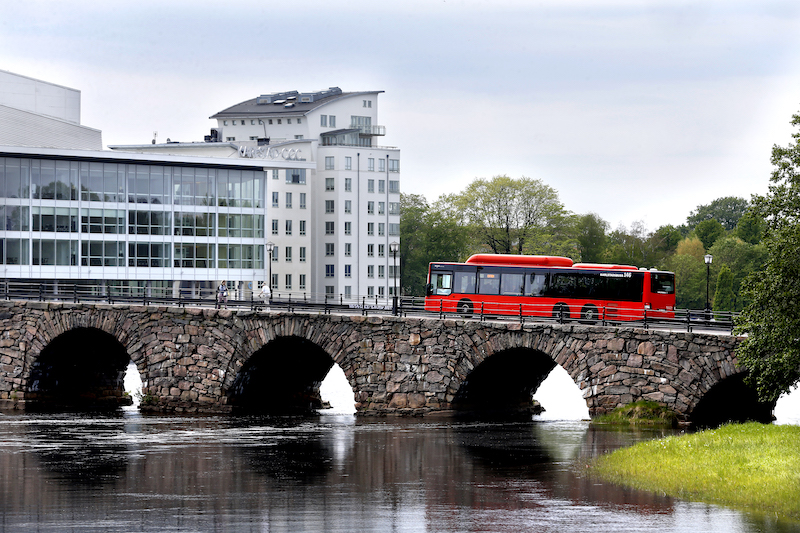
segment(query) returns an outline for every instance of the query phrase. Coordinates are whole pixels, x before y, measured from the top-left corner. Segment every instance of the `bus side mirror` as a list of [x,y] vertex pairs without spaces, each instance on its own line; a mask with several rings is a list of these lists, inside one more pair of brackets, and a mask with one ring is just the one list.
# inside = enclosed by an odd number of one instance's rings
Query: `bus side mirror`
[[429,283],[425,285],[425,293],[428,297],[429,296],[433,294],[433,285]]

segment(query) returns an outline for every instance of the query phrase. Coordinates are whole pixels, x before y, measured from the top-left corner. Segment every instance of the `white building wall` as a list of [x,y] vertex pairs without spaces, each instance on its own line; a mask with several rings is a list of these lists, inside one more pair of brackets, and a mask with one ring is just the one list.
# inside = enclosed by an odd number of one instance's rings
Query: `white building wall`
[[37,114],[45,115],[75,124],[80,124],[80,91],[5,71],[0,70],[0,104]]
[[0,105],[0,145],[60,148],[86,150],[102,150],[102,131],[78,125],[74,123],[37,114],[7,106]]

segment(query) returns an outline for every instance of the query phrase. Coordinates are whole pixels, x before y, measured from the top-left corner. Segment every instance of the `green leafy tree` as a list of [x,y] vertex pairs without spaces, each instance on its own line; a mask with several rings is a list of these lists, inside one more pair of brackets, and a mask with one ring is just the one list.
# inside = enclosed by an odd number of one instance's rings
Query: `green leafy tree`
[[750,244],[733,235],[726,235],[717,240],[707,252],[713,256],[712,271],[717,273],[724,266],[729,268],[732,274],[732,288],[734,295],[734,311],[741,311],[747,303],[741,289],[744,280],[750,275],[763,269],[766,258],[766,247],[762,244]]
[[463,261],[467,252],[468,232],[460,223],[456,213],[449,206],[447,199],[443,197],[431,207],[423,195],[401,194],[400,248],[399,261],[401,276],[400,282],[401,294],[419,296],[424,295],[424,286],[426,282],[429,263],[439,261]]
[[695,228],[702,221],[714,219],[718,221],[728,231],[733,230],[736,226],[739,220],[744,214],[748,207],[748,200],[738,197],[723,197],[717,199],[706,205],[699,205],[687,218],[687,226],[691,229]]
[[719,270],[713,304],[713,310],[717,312],[722,311],[734,311],[734,302],[735,298],[733,288],[733,274],[727,265],[723,265]]
[[[749,370],[749,380],[756,388],[761,399],[767,401],[776,400],[781,394],[790,390],[800,378],[800,284],[800,265],[795,254],[800,248],[800,131],[792,134],[794,141],[787,147],[773,146],[771,161],[773,168],[768,194],[753,198],[753,212],[766,222],[764,240],[768,257],[764,271],[748,277],[744,290],[750,301],[740,317],[737,333],[745,335],[737,350],[738,361]],[[800,114],[794,114],[792,126],[800,127]]]
[[497,176],[491,179],[475,179],[462,193],[455,195],[455,202],[464,222],[470,226],[476,240],[495,253],[520,253],[529,248],[528,244],[536,235],[540,235],[545,229],[561,222],[566,213],[555,189],[538,180],[525,177],[514,179],[504,176]]
[[676,307],[686,309],[703,309],[706,305],[706,282],[707,270],[703,259],[705,252],[701,241],[696,237],[690,237],[681,241],[676,248],[676,253],[667,260],[667,268],[675,273],[676,281]]
[[765,227],[765,221],[759,217],[752,211],[748,210],[742,217],[737,224],[735,231],[736,236],[745,242],[752,244],[757,244],[762,240]]
[[577,217],[576,226],[577,241],[580,254],[580,261],[588,263],[598,263],[602,261],[607,241],[607,232],[609,227],[608,223],[595,213],[589,213]]
[[709,250],[716,240],[725,234],[725,229],[721,223],[715,219],[710,219],[704,220],[696,225],[694,231],[695,235],[701,240],[705,248]]

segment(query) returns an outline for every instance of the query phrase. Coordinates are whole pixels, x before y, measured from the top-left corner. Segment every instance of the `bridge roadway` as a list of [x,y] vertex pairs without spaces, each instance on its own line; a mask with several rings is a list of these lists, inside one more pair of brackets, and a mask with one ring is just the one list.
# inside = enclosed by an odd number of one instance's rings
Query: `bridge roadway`
[[592,417],[640,399],[656,401],[676,411],[682,419],[703,423],[742,418],[769,419],[774,405],[757,403],[754,393],[743,385],[744,371],[736,364],[736,336],[612,326],[405,316],[353,313],[290,312],[276,309],[261,311],[123,304],[0,301],[0,407],[24,409],[112,406],[124,403],[123,380],[129,361],[135,363],[144,384],[142,410],[160,412],[289,412],[320,408],[319,385],[333,364],[341,366],[352,388],[359,415],[421,415],[445,412],[481,411],[518,412],[532,409],[531,396],[555,365],[563,366],[581,391]]

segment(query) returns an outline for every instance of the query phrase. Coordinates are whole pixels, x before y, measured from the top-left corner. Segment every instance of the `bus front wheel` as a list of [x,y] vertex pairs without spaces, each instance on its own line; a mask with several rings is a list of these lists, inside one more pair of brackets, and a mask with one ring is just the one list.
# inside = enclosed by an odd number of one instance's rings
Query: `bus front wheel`
[[559,321],[566,320],[570,319],[570,313],[568,305],[564,303],[559,303],[554,306],[552,315],[554,319]]
[[472,303],[468,300],[461,300],[458,305],[458,312],[465,318],[471,317],[473,310]]

